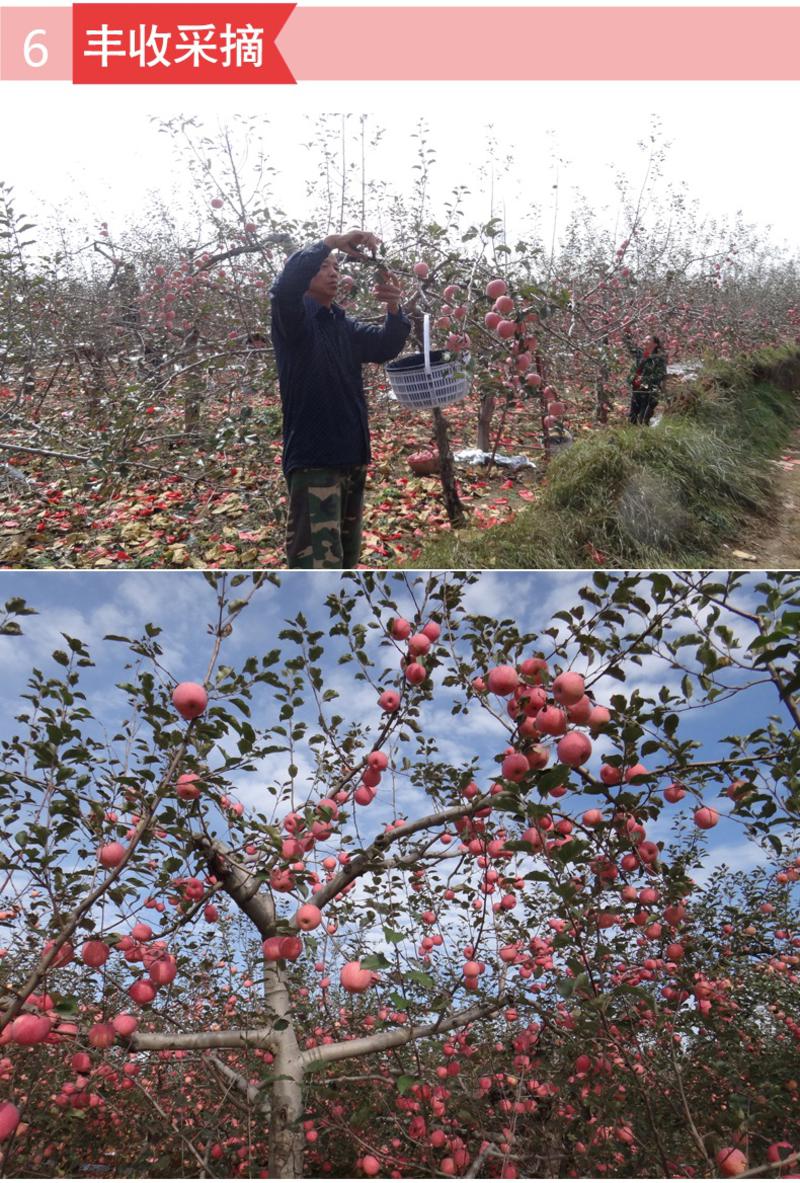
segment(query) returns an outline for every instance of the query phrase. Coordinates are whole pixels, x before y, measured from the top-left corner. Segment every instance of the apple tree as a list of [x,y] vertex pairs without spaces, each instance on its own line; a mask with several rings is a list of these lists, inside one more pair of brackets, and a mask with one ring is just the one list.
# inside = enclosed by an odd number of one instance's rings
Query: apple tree
[[[303,577],[192,576],[195,596],[212,620],[191,628],[191,669],[159,625],[89,643],[70,635],[32,672],[0,751],[1,1080],[0,1127],[5,1169],[19,1175],[101,1154],[129,1174],[410,1175],[731,1175],[796,1156],[800,856],[796,834],[799,799],[798,577],[783,573],[598,573],[541,604],[535,576],[352,574],[322,586]],[[7,601],[3,645],[20,646],[39,622],[19,596]],[[246,655],[260,612],[284,617],[271,648]],[[115,689],[95,669],[98,647],[124,655]],[[730,868],[712,844],[721,831],[745,866]],[[152,580],[166,600],[169,576]]]

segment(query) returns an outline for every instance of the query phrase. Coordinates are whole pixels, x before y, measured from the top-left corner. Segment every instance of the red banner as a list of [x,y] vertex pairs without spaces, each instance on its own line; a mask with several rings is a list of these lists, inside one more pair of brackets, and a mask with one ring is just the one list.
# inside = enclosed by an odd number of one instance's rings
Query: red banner
[[295,80],[274,42],[296,5],[234,3],[218,4],[146,3],[77,4],[73,6],[73,82],[79,84],[292,84]]

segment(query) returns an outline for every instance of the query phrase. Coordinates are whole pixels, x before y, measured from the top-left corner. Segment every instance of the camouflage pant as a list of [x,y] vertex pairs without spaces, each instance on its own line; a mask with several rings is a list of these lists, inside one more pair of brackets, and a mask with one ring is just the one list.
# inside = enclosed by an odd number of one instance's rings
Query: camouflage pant
[[360,559],[362,511],[367,466],[324,469],[310,468],[294,470],[288,475],[289,497],[289,513],[286,538],[288,568],[356,568]]
[[658,401],[658,390],[633,389],[629,417],[629,421],[633,424],[649,424]]

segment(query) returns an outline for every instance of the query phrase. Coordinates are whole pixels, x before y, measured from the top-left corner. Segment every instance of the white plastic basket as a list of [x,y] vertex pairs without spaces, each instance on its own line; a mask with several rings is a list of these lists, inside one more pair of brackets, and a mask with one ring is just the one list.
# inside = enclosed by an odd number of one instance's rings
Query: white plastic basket
[[452,360],[446,360],[443,351],[430,351],[430,316],[426,312],[423,325],[423,353],[412,354],[389,363],[386,367],[386,373],[395,396],[401,404],[418,409],[432,409],[451,405],[463,399],[470,390],[470,377],[463,363],[459,364]]

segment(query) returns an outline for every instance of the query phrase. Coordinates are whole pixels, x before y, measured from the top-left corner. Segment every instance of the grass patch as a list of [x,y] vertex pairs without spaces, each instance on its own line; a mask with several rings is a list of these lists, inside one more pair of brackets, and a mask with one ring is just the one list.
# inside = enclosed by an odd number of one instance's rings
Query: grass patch
[[571,568],[589,566],[706,566],[724,542],[736,539],[744,526],[773,509],[774,477],[762,462],[785,444],[789,431],[799,420],[797,392],[800,388],[800,350],[766,351],[734,362],[709,366],[680,398],[679,406],[654,429],[623,427],[595,431],[553,460],[541,496],[511,523],[486,530],[465,530],[437,538],[426,547],[414,566],[437,568]]

